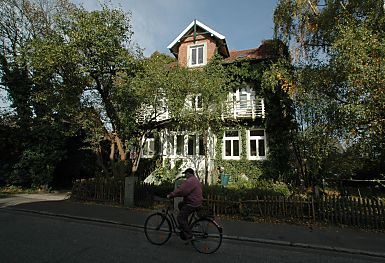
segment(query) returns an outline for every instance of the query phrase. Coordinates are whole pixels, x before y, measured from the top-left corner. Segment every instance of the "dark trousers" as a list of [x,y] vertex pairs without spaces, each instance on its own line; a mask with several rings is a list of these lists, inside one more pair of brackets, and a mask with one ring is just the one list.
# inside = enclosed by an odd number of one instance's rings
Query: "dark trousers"
[[189,239],[192,238],[192,231],[188,223],[189,216],[198,208],[187,205],[183,202],[180,202],[178,206],[180,211],[177,217],[177,221],[178,221],[181,232],[181,238],[185,240],[185,239]]

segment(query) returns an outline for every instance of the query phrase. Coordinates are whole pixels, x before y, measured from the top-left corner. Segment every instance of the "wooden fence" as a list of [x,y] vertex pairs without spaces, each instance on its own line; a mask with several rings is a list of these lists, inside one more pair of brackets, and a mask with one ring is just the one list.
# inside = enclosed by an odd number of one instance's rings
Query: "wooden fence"
[[78,180],[74,182],[71,195],[71,198],[82,201],[92,201],[109,203],[113,203],[121,205],[125,204],[124,203],[124,184],[125,186],[124,178],[104,177],[94,178]]
[[385,230],[385,207],[384,202],[377,199],[358,198],[350,197],[326,197],[315,199],[311,197],[306,198],[292,197],[267,196],[259,197],[255,200],[239,200],[237,201],[229,200],[224,196],[217,196],[213,195],[207,197],[206,204],[213,213],[217,215],[240,215],[244,217],[275,218],[280,219],[299,220],[323,223],[345,225],[371,229],[380,229]]
[[[309,197],[305,198],[295,197],[271,196],[261,196],[251,200],[234,200],[230,199],[226,196],[210,194],[205,201],[205,208],[215,215],[233,215],[240,216],[244,218],[265,218],[287,220],[298,220],[330,224],[345,225],[368,229],[378,229],[385,230],[385,206],[384,201],[374,199],[347,197],[324,197],[316,199]],[[72,198],[85,201],[93,201],[113,203],[123,206],[124,200],[124,178],[94,178],[92,179],[75,181],[72,193]],[[164,186],[156,186],[139,182],[135,184],[134,202],[136,206],[145,207],[152,207],[154,204],[154,196],[164,196],[172,190],[172,185]]]

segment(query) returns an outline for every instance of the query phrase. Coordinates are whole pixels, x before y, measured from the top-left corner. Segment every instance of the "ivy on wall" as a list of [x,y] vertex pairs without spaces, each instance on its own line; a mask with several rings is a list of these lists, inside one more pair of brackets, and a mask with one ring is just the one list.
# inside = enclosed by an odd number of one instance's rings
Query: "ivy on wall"
[[[246,123],[234,122],[230,124],[232,128],[237,127],[241,132],[241,160],[222,160],[223,135],[224,131],[223,129],[217,132],[216,157],[217,167],[223,167],[225,172],[236,178],[244,175],[251,179],[257,179],[261,178],[287,181],[291,175],[289,162],[291,154],[290,153],[291,131],[295,128],[293,119],[294,113],[289,93],[284,89],[279,77],[281,68],[289,68],[281,61],[287,61],[284,59],[277,61],[260,61],[258,62],[247,60],[229,64],[226,68],[229,77],[230,85],[235,89],[244,84],[248,84],[253,87],[257,96],[262,96],[265,100],[265,119],[257,119]],[[247,138],[246,133],[247,127],[258,127],[266,129],[266,137],[268,148],[268,159],[264,161],[247,160]]]
[[257,180],[262,177],[265,173],[265,165],[263,161],[247,160],[246,131],[246,127],[239,126],[237,127],[241,132],[241,137],[240,139],[241,143],[240,156],[240,160],[225,160],[222,158],[223,154],[223,138],[224,130],[222,130],[216,134],[218,141],[216,145],[216,163],[218,168],[222,168],[224,173],[230,175],[230,180],[234,182],[241,180],[247,177],[247,179]]

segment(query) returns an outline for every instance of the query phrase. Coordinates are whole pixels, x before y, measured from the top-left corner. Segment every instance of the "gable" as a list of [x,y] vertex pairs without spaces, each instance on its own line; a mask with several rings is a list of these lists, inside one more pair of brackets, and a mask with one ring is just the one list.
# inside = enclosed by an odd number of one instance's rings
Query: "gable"
[[229,56],[229,53],[225,38],[226,37],[222,35],[204,24],[197,20],[193,20],[167,47],[176,58],[179,58],[180,50],[182,43],[191,42],[196,42],[200,40],[206,39],[212,43],[214,43],[218,51],[218,53],[225,57],[225,58]]

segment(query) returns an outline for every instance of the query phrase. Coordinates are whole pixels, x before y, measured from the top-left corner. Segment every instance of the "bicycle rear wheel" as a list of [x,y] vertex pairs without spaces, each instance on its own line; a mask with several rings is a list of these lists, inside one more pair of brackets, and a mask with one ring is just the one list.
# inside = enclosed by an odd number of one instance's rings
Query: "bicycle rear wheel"
[[144,229],[144,230],[146,237],[150,243],[157,245],[162,245],[167,242],[170,238],[172,233],[171,226],[171,224],[169,220],[166,216],[165,214],[159,213],[156,213],[149,215],[145,222]]
[[207,218],[203,218],[196,221],[192,224],[193,237],[192,244],[197,251],[201,253],[208,254],[214,253],[218,250],[221,245],[222,241],[222,228],[214,221]]

